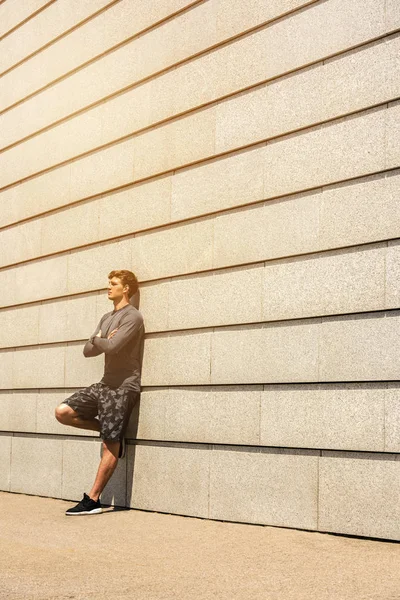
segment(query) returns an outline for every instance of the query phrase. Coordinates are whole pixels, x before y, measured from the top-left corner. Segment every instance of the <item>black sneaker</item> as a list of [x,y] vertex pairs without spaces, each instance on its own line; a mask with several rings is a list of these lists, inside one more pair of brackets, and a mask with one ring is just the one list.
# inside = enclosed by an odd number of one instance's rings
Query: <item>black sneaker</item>
[[99,500],[95,501],[89,497],[85,492],[83,498],[77,505],[69,509],[64,513],[67,515],[75,515],[94,514],[101,513],[103,509],[102,508]]
[[126,442],[125,438],[122,438],[120,441],[119,453],[118,458],[120,459],[125,457],[126,447]]

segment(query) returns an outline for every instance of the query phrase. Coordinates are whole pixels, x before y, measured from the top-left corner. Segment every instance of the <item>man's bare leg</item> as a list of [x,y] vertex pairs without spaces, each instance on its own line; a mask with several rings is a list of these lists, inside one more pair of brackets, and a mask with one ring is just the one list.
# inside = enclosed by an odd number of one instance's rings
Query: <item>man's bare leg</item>
[[88,496],[95,501],[97,501],[104,488],[111,477],[117,465],[120,442],[118,441],[103,440],[103,451],[94,484]]
[[77,413],[71,407],[66,404],[61,404],[56,408],[55,413],[56,418],[60,423],[74,427],[96,431],[100,432],[100,426],[99,422],[95,419],[86,420],[79,417]]
[[[119,441],[114,442],[112,441],[104,440],[102,457],[99,465],[95,481],[89,495],[94,501],[97,501],[104,488],[111,477],[117,465],[120,443]],[[55,415],[57,420],[64,424],[79,428],[100,431],[100,427],[99,423],[96,419],[90,420],[83,419],[70,407],[66,404],[61,404],[56,408]]]

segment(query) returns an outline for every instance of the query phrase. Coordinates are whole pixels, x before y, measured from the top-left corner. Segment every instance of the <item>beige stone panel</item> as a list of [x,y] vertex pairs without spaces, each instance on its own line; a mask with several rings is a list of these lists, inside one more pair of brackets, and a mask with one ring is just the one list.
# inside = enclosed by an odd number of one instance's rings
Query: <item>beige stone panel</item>
[[387,255],[385,291],[386,308],[400,308],[400,288],[399,284],[400,278],[400,243],[398,240],[388,241]]
[[185,446],[149,445],[129,446],[128,461],[128,476],[127,485],[128,497],[132,508],[208,518],[208,491],[210,451],[208,447]]
[[264,271],[263,320],[269,320],[337,314],[373,310],[382,310],[385,306],[385,275],[386,243],[377,246],[347,249],[308,257],[302,257],[277,263],[266,264]]
[[70,343],[66,346],[65,353],[65,386],[84,388],[89,386],[93,383],[100,381],[104,372],[104,353],[94,357],[84,357],[83,350],[86,340],[78,343]]
[[75,161],[71,163],[71,201],[73,201],[103,192],[131,182],[133,179],[133,140],[128,140],[101,150]]
[[318,352],[319,320],[310,323],[300,321],[295,324],[288,324],[284,323],[254,327],[246,326],[217,330],[213,333],[211,363],[211,383],[219,384],[272,383],[303,381],[316,381],[318,377]]
[[214,224],[214,238],[213,267],[220,267],[253,262],[287,256],[314,251],[319,248],[318,237],[318,205],[319,195],[308,194],[303,196],[275,201],[232,212],[228,212],[217,217]]
[[73,394],[75,390],[69,389],[61,390],[55,389],[47,390],[40,390],[37,397],[36,433],[45,434],[54,434],[87,436],[98,437],[98,432],[87,430],[82,430],[74,427],[61,424],[55,417],[55,408],[67,398]]
[[94,330],[98,320],[96,318],[96,296],[86,295],[82,297],[71,297],[67,299],[55,300],[42,303],[40,307],[40,318],[39,343],[49,343],[57,341],[64,341],[77,339],[88,338]]
[[38,256],[41,252],[41,222],[38,220],[33,220],[17,226],[1,230],[0,233],[0,266],[5,266]]
[[0,353],[0,383],[1,389],[12,389],[13,387],[14,356],[16,352],[12,349],[8,350],[2,350]]
[[135,266],[135,272],[140,280],[152,279],[171,276],[189,272],[194,272],[211,268],[212,256],[213,222],[208,219],[186,224],[181,224],[156,231],[137,235],[132,241],[132,262]]
[[[66,300],[67,308],[67,322],[66,339],[69,340],[88,338],[94,331],[98,321],[96,311],[97,308],[96,295],[86,295],[77,297],[69,298]],[[112,304],[109,310],[113,308]]]
[[377,36],[385,33],[385,0],[355,0],[351,2],[347,0],[334,0],[327,3],[317,3],[308,9],[290,17],[282,20],[269,29],[269,46],[268,51],[270,68],[277,69],[282,72],[293,68],[293,61],[304,65],[310,62],[364,42]]
[[[400,134],[400,103],[398,102],[388,106],[390,107],[386,112],[386,169],[393,168],[400,166],[400,146],[399,142]],[[399,66],[396,70],[399,71]]]
[[15,27],[33,15],[38,10],[46,5],[49,0],[24,0],[24,2],[17,3],[13,2],[4,2],[0,7],[0,35],[2,36]]
[[388,31],[397,30],[400,26],[400,13],[398,4],[397,0],[386,0],[386,27]]
[[323,79],[321,92],[324,96],[325,110],[326,117],[331,114],[343,114],[390,100],[399,96],[400,87],[399,78],[395,76],[398,68],[400,45],[400,38],[387,38],[369,46],[360,48],[343,56],[338,56],[325,62],[323,72]]
[[[89,492],[93,484],[97,470],[101,457],[101,441],[93,439],[82,440],[72,439],[65,439],[62,441],[63,447],[63,454],[62,461],[63,465],[62,482],[62,491],[61,495],[62,499],[79,500],[82,498],[83,491]],[[103,492],[101,496],[101,501],[106,504],[112,504],[118,506],[126,506],[126,465],[125,460],[118,461],[117,467]]]
[[74,119],[65,122],[25,141],[0,154],[0,186],[3,187],[12,183],[33,175],[94,149],[102,144],[102,125],[101,116],[97,110],[85,112]]
[[177,220],[217,211],[222,209],[257,201],[263,199],[263,160],[265,148],[258,148],[251,151],[247,151],[181,170],[174,174],[172,178],[171,220]]
[[126,437],[136,439],[161,440],[165,440],[165,406],[170,396],[170,389],[156,389],[142,390],[140,397],[140,401],[138,409],[138,420],[135,422],[133,413],[128,426]]
[[[13,431],[10,426],[11,417],[11,413],[13,405],[13,391],[2,391],[0,394],[0,431]],[[0,445],[2,439],[0,437]]]
[[0,311],[0,320],[1,342],[2,347],[11,347],[38,343],[39,317],[39,306],[36,304],[28,306],[10,308]]
[[352,177],[365,175],[385,169],[385,155],[384,146],[386,109],[370,112],[354,118],[349,118],[314,129],[305,133],[299,133],[267,144],[265,151],[264,175],[265,179],[264,192],[267,197],[294,192],[317,186],[325,185]]
[[13,435],[12,442],[11,473],[11,480],[10,491],[28,494],[61,498],[62,461],[62,440],[55,437],[37,437],[31,434]]
[[182,0],[164,0],[150,3],[146,0],[140,0],[133,3],[129,0],[123,0],[110,8],[104,20],[104,37],[108,47],[124,40],[179,11],[191,6],[196,3],[194,1]]
[[233,450],[227,449],[214,449],[211,456],[210,475],[210,518],[234,521],[311,529],[317,529],[318,456],[312,453],[304,454],[289,452],[253,449]]
[[108,273],[114,269],[126,269],[130,270],[131,260],[131,239],[127,239],[117,242],[110,242],[85,249],[72,252],[68,257],[68,292],[73,293],[84,292],[101,288],[106,287],[108,282],[107,277]]
[[135,185],[125,190],[102,197],[99,203],[100,216],[99,235],[100,239],[105,239],[114,236],[126,234],[149,228],[167,224],[170,220],[171,177],[164,176],[154,180]]
[[169,320],[169,306],[170,282],[161,282],[163,281],[144,285],[140,288],[141,296],[141,300],[140,309],[144,317],[146,330],[148,332],[164,331],[170,329]]
[[88,338],[94,330],[97,323],[96,316],[96,297],[86,295],[82,297],[71,297],[67,299],[55,300],[42,303],[40,307],[40,326],[39,339],[40,343],[49,343],[57,341],[63,341]]
[[35,346],[16,349],[15,352],[13,374],[13,386],[15,389],[56,387],[64,386],[65,358],[66,352],[64,346]]
[[254,322],[259,322],[261,318],[262,285],[263,267],[251,266],[245,269],[236,269],[204,274],[171,280],[169,291],[169,328],[174,329]]
[[324,189],[319,199],[320,209],[320,239],[325,248],[335,248],[344,244],[351,245],[382,240],[400,236],[400,210],[399,193],[400,175],[385,176],[384,174],[367,178],[354,182],[347,182],[334,187]]
[[96,296],[92,295],[72,297],[66,299],[54,300],[47,302],[43,302],[40,307],[40,318],[39,343],[49,343],[59,341],[64,341],[87,338],[92,334],[98,322],[96,312]]
[[144,133],[134,139],[135,145],[134,149],[135,161],[134,167],[135,179],[139,179],[191,163],[214,154],[215,134],[215,108],[212,107],[195,113]]
[[320,334],[319,367],[319,376],[322,381],[372,380],[399,379],[399,367],[400,337],[399,333],[400,319],[398,312],[389,312],[378,316],[369,314],[328,319],[322,322]]
[[42,254],[46,254],[70,249],[78,246],[96,242],[99,238],[99,203],[96,201],[90,201],[62,209],[55,213],[46,216],[41,219],[42,227]]
[[27,391],[21,392],[10,392],[6,394],[0,394],[1,417],[0,422],[0,429],[13,432],[36,432],[36,415],[37,397],[38,395],[36,390]]
[[2,466],[0,473],[0,489],[3,491],[10,491],[10,481],[11,459],[11,448],[12,436],[4,434],[0,432],[0,458]]
[[393,452],[400,453],[400,388],[398,382],[388,382],[385,397],[385,445],[384,450],[388,452]]
[[262,0],[250,0],[244,4],[241,0],[218,0],[217,25],[219,35],[223,38],[228,38],[248,29],[269,21],[302,7],[312,3],[315,0],[279,0],[272,3],[267,3]]
[[210,356],[211,336],[209,332],[173,334],[146,338],[144,351],[141,386],[188,385],[205,384],[210,383]]
[[36,261],[19,266],[15,269],[16,287],[16,302],[20,303],[55,297],[66,294],[67,290],[67,255],[57,256]]
[[334,531],[340,533],[399,540],[400,536],[400,505],[398,501],[400,490],[400,461],[395,459],[395,455],[388,455],[361,453],[346,454],[331,452],[323,452],[320,460],[319,479],[319,511],[318,530],[323,531]]
[[267,446],[353,450],[384,451],[384,419],[385,385],[358,384],[274,386],[265,386],[261,396],[261,434],[260,445]]
[[229,388],[200,388],[196,389],[186,388],[170,389],[170,393],[165,406],[165,440],[210,443],[243,444],[255,445],[260,443],[259,433],[260,419],[260,398],[261,388],[233,387]]
[[132,133],[151,124],[150,115],[150,111],[151,103],[155,101],[151,96],[151,83],[145,83],[109,99],[105,102],[94,108],[91,112],[97,113],[101,120],[102,126],[101,135],[103,143],[107,143]]
[[[110,0],[65,0],[62,2],[56,2],[50,5],[33,19],[28,21],[21,26],[18,31],[1,41],[0,48],[0,72],[8,69],[33,52],[37,51],[43,46],[51,42],[57,37],[69,29],[76,26],[83,20],[89,17],[95,12],[108,4]],[[20,44],[23,37],[24,43]]]
[[399,95],[399,84],[388,89],[389,74],[394,67],[393,62],[399,51],[399,38],[386,43],[380,43],[306,70],[288,77],[281,78],[252,92],[238,96],[217,106],[216,129],[216,151],[221,152],[259,141],[342,115],[352,111],[361,110],[375,104],[384,102]]
[[8,269],[0,270],[0,285],[3,290],[7,290],[7,297],[4,297],[0,305],[3,306],[11,306],[17,302],[16,277],[16,270],[17,269],[13,268]]
[[39,328],[38,341],[40,344],[57,342],[63,342],[68,340],[67,331],[67,309],[69,300],[60,299],[41,303],[39,309]]
[[52,209],[69,203],[71,195],[70,184],[70,179],[71,163],[27,180],[21,183],[1,191],[0,198],[2,205],[7,206],[6,210],[1,212],[0,219],[0,226],[4,226],[25,218],[31,217]]

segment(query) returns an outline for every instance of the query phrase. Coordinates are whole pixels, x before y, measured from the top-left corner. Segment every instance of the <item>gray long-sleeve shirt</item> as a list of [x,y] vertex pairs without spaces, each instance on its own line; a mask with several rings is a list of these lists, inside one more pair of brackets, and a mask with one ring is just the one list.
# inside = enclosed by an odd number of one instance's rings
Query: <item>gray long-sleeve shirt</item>
[[[105,314],[101,319],[94,332],[84,346],[83,353],[85,357],[92,357],[105,353],[105,365],[104,374],[101,382],[114,388],[119,387],[139,392],[141,391],[141,372],[145,332],[142,314],[133,305],[129,304],[122,308]],[[119,329],[110,340],[106,338],[114,329]],[[102,337],[96,337],[100,330]]]

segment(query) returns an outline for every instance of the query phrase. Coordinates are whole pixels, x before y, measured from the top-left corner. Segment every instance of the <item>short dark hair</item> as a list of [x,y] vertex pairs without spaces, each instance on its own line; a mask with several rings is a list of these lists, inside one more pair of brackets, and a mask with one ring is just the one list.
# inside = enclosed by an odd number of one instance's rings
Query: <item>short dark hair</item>
[[115,277],[119,278],[124,286],[128,285],[129,289],[128,295],[130,299],[138,290],[139,284],[136,275],[132,272],[128,270],[113,270],[108,274],[108,279]]

